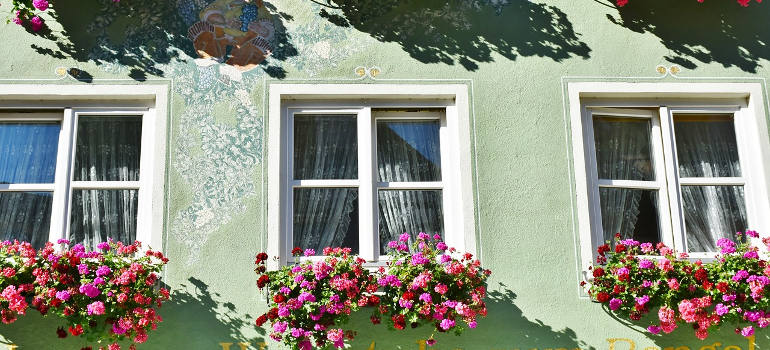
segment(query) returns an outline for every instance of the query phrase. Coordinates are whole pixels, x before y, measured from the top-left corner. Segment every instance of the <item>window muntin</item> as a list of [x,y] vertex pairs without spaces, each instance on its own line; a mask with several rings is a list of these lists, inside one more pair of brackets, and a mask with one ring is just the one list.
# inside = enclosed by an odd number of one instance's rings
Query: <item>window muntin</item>
[[[746,183],[741,174],[741,160],[736,134],[736,111],[671,109],[664,107],[657,110],[606,108],[588,108],[595,148],[586,155],[592,158],[597,194],[592,195],[599,203],[597,227],[601,228],[602,241],[610,240],[617,231],[624,238],[632,238],[641,241],[661,241],[683,251],[697,254],[715,252],[718,238],[734,238],[734,232],[744,232],[748,227],[748,219],[744,188]],[[634,123],[629,120],[621,126],[620,116],[627,117],[632,114],[650,121],[648,132],[640,132],[639,122]],[[614,133],[607,132],[609,122],[615,122]],[[602,178],[600,174],[610,174],[619,180]],[[654,227],[661,230],[655,234],[649,234]],[[665,219],[669,212],[673,214],[672,220]],[[650,140],[649,152],[646,139]]]
[[[96,244],[110,238],[126,242],[136,241],[139,219],[140,169],[145,155],[141,156],[143,139],[147,138],[143,120],[148,112],[147,108],[122,111],[118,109],[65,109],[58,112],[45,112],[29,110],[20,113],[0,112],[0,152],[13,156],[3,158],[0,175],[12,184],[0,184],[0,231],[1,239],[16,239],[29,241],[36,247],[67,237],[74,242],[84,243],[95,250]],[[19,184],[19,175],[8,175],[14,172],[26,176]],[[150,144],[144,152],[153,150]],[[2,132],[15,129],[15,133]],[[14,147],[5,147],[12,142]]]
[[[372,260],[386,259],[388,241],[395,239],[404,232],[412,233],[427,232],[444,236],[444,213],[442,171],[442,131],[446,126],[444,112],[438,110],[410,112],[364,108],[359,110],[339,110],[291,112],[289,142],[292,146],[289,157],[291,204],[288,208],[291,218],[291,235],[287,247],[313,248],[319,256],[323,248],[329,246],[348,246],[356,253],[368,252]],[[367,229],[369,221],[375,223],[372,229]],[[371,203],[361,194],[370,194]]]

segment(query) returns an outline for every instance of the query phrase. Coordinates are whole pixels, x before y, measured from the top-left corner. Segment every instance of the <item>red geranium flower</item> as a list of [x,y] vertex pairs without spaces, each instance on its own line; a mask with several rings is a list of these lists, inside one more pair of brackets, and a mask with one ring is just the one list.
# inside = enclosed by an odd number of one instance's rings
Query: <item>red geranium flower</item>
[[593,270],[593,277],[597,278],[602,276],[604,275],[604,271],[603,268],[599,267],[597,267],[597,268]]
[[256,319],[256,324],[259,328],[260,327],[268,320],[268,318],[267,314],[264,314],[260,316]]
[[78,336],[82,334],[83,333],[83,329],[82,325],[79,324],[74,327],[70,326],[69,329],[70,334],[71,334],[74,336]]
[[58,337],[61,338],[65,338],[67,337],[67,333],[62,327],[58,327],[56,331]]
[[598,301],[602,303],[608,302],[610,298],[610,296],[608,293],[604,292],[599,292],[597,295],[597,301]]
[[265,287],[265,286],[270,280],[269,276],[267,275],[261,275],[257,282],[257,286],[261,289]]

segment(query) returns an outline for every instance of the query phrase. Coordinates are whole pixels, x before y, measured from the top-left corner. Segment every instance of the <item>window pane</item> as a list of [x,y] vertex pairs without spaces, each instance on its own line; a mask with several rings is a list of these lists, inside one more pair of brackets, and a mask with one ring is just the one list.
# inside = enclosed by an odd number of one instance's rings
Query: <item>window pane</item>
[[677,155],[679,166],[680,177],[740,177],[741,173],[733,119],[733,115],[675,115],[674,124],[676,140]]
[[618,188],[599,188],[604,241],[612,242],[615,234],[620,233],[622,239],[633,239],[643,243],[645,242],[656,243],[661,241],[658,211],[658,190],[649,190]]
[[29,242],[36,248],[42,248],[49,238],[52,197],[52,193],[48,192],[0,192],[0,240],[16,240]]
[[139,181],[139,172],[142,122],[140,116],[100,117],[80,116],[78,122],[74,176],[74,181]]
[[294,179],[357,179],[357,124],[355,116],[351,115],[294,115]]
[[398,240],[400,235],[408,232],[412,238],[411,243],[421,231],[432,235],[438,233],[443,237],[443,223],[442,194],[441,190],[378,190],[379,213],[380,252],[383,256],[389,251],[388,242]]
[[745,232],[747,225],[743,186],[681,186],[688,251],[693,252],[712,252],[717,251],[716,242],[721,238],[735,239],[735,232]]
[[652,163],[650,138],[651,132],[651,123],[649,119],[634,118],[596,117],[594,121],[594,133],[598,175],[599,179],[635,180],[650,181],[655,180]]
[[108,240],[108,238],[125,243],[133,243],[136,237],[138,199],[138,190],[73,190],[70,235],[70,240],[77,243],[82,243],[92,249],[97,249],[97,244]]
[[293,246],[305,249],[314,249],[317,255],[321,255],[324,247],[350,247],[353,253],[359,253],[358,204],[357,195],[359,191],[355,188],[298,188],[294,190],[293,237]]
[[29,183],[53,183],[54,181],[60,127],[59,123],[26,123],[4,122],[0,124],[0,184]]
[[439,131],[440,125],[438,120],[431,121],[377,121],[377,152],[379,181],[390,182],[431,181],[441,181],[441,163],[439,137]]

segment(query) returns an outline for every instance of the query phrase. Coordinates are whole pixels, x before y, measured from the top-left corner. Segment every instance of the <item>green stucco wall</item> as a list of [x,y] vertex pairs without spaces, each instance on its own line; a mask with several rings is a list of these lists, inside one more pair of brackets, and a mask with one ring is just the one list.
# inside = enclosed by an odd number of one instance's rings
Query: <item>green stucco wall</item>
[[[95,83],[167,84],[171,90],[164,251],[171,260],[163,280],[173,289],[173,300],[160,310],[164,321],[142,349],[223,349],[222,343],[247,342],[254,350],[264,340],[270,349],[280,349],[252,322],[265,309],[263,297],[256,291],[253,255],[265,247],[265,176],[266,84],[288,82],[423,83],[433,79],[453,79],[472,86],[471,104],[475,126],[474,183],[479,198],[477,218],[483,263],[494,271],[490,281],[489,316],[461,337],[439,335],[437,349],[610,349],[608,338],[629,338],[638,349],[686,346],[693,350],[718,342],[717,350],[733,344],[744,350],[770,348],[770,331],[757,332],[755,348],[728,327],[700,342],[686,326],[665,337],[653,337],[613,317],[579,293],[571,157],[563,98],[564,81],[631,81],[702,82],[704,78],[730,78],[717,81],[764,82],[770,71],[770,4],[753,4],[746,10],[731,0],[634,0],[620,11],[607,0],[418,0],[341,1],[341,9],[328,8],[307,0],[275,0],[266,4],[276,31],[271,57],[245,73],[227,64],[198,59],[187,31],[210,0],[122,0],[117,6],[108,0],[56,0],[56,18],[45,15],[50,30],[35,35],[12,23],[0,25],[0,83],[83,84]],[[57,340],[54,330],[60,321],[31,313],[12,325],[0,325],[0,335],[21,349],[76,349],[83,344],[75,339]],[[370,326],[365,312],[353,318],[359,332],[352,349],[406,349],[420,349],[415,341],[428,335],[425,331],[388,332],[383,326]],[[376,79],[358,79],[353,70],[358,66],[382,68]],[[679,77],[660,77],[655,67],[681,65]],[[75,77],[57,75],[57,67],[79,69]],[[632,350],[627,341],[619,341],[614,350]],[[3,1],[2,14],[10,7]]]

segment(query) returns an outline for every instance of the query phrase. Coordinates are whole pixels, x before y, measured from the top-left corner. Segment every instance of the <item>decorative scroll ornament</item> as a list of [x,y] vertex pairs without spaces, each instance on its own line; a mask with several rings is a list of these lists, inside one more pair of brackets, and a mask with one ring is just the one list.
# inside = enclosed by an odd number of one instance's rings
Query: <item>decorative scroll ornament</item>
[[54,72],[56,76],[60,79],[65,79],[69,77],[75,80],[87,80],[89,75],[90,74],[86,73],[78,68],[74,67],[67,67],[61,66],[56,68],[55,68]]
[[376,79],[376,78],[381,72],[381,68],[374,66],[368,68],[364,66],[360,66],[355,68],[354,73],[357,76],[362,79],[368,77],[372,79]]
[[677,74],[681,72],[681,68],[677,65],[673,65],[669,67],[667,67],[663,65],[657,65],[656,70],[660,75],[661,73],[661,77],[664,77],[668,75],[675,77],[677,76]]

